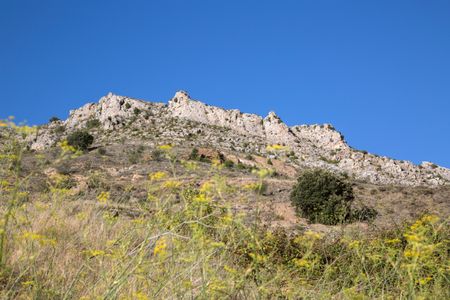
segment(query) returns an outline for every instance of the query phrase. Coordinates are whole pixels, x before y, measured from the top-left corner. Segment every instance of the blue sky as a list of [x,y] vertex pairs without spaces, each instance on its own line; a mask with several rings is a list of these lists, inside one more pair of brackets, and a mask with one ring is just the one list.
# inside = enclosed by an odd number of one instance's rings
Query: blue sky
[[428,159],[450,168],[450,1],[380,1],[324,1],[318,0],[274,1],[214,1],[178,0],[142,1],[0,0],[0,86],[1,100],[0,117],[13,115],[32,124],[42,124],[54,115],[65,118],[69,110],[93,101],[110,92],[153,101],[167,101],[179,89],[187,90],[193,98],[215,105],[264,115],[272,109],[288,124],[331,123],[344,134],[350,145],[375,153],[416,162]]

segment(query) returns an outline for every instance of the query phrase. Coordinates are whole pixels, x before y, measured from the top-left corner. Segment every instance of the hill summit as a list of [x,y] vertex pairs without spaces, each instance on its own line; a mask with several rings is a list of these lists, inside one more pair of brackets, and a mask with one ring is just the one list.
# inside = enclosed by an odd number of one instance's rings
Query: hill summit
[[246,160],[246,156],[254,154],[272,160],[278,160],[282,163],[275,164],[274,168],[288,176],[295,176],[299,170],[307,168],[322,168],[337,172],[343,172],[357,179],[377,184],[388,184],[412,186],[430,186],[447,185],[450,181],[450,170],[428,162],[417,165],[407,161],[402,161],[376,155],[350,147],[346,142],[343,135],[330,124],[287,126],[275,112],[271,112],[264,118],[255,114],[243,113],[236,109],[230,110],[208,105],[192,98],[184,91],[178,91],[168,104],[144,101],[110,93],[103,97],[96,103],[90,103],[71,111],[67,120],[54,122],[41,126],[38,132],[30,141],[31,149],[42,150],[53,146],[77,129],[89,129],[96,138],[96,143],[112,143],[120,141],[135,144],[155,145],[167,143],[191,147],[201,147],[226,153],[239,163],[254,163]]

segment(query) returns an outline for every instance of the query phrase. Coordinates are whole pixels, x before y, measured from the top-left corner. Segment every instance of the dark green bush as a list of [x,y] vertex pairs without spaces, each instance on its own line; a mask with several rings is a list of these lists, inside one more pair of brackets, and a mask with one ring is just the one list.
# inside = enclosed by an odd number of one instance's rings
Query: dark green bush
[[51,123],[56,122],[61,120],[57,117],[54,116],[50,118],[49,121]]
[[78,150],[84,151],[88,149],[89,146],[93,143],[94,139],[94,137],[86,131],[78,130],[69,135],[67,139],[69,145],[73,146],[74,147]]
[[351,184],[346,181],[341,177],[327,171],[321,170],[309,170],[300,175],[291,193],[291,200],[298,213],[302,216],[308,218],[310,222],[331,225],[340,224],[350,220],[351,216],[351,204],[354,199],[353,190]]
[[234,166],[234,162],[230,160],[228,160],[228,159],[224,161],[224,166],[227,168],[233,168]]
[[89,129],[96,128],[100,126],[101,124],[99,120],[97,119],[91,119],[86,122],[86,128]]
[[189,159],[192,160],[199,160],[199,152],[197,148],[193,148],[189,156]]

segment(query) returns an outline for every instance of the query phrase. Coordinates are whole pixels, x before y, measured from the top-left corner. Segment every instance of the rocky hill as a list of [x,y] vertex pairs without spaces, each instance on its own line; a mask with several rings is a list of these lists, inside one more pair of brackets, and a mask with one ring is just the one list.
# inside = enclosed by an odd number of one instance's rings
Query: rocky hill
[[193,99],[185,92],[179,91],[167,104],[148,102],[110,93],[100,99],[98,103],[89,103],[78,109],[70,111],[70,117],[64,121],[56,121],[40,127],[38,132],[30,141],[30,149],[41,150],[52,147],[69,133],[81,128],[89,128],[96,137],[96,144],[109,144],[121,141],[133,144],[141,144],[151,146],[168,143],[185,147],[196,147],[215,150],[226,153],[235,162],[250,165],[255,164],[255,160],[247,159],[251,155],[259,156],[259,164],[273,163],[274,168],[290,177],[296,176],[297,171],[306,168],[323,168],[339,172],[344,172],[358,180],[374,184],[388,184],[410,186],[435,186],[448,185],[450,181],[450,170],[428,162],[417,165],[407,161],[400,161],[354,149],[347,144],[342,134],[329,124],[288,126],[272,111],[264,118],[254,114],[243,113],[238,110],[228,110],[208,105]]

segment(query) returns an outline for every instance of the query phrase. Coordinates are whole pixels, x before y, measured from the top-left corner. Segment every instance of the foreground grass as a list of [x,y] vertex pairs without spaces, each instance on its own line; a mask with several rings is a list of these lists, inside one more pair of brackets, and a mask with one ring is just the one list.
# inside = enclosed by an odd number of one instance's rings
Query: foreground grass
[[[67,184],[67,177],[56,174],[50,179],[48,192],[37,195],[30,195],[20,168],[23,146],[14,136],[3,133],[1,148],[1,210],[0,253],[1,257],[0,294],[1,298],[32,299],[112,299],[223,298],[250,299],[256,298],[319,299],[400,298],[449,299],[450,271],[449,254],[450,232],[448,220],[440,220],[437,216],[426,215],[412,224],[368,236],[324,236],[316,232],[306,231],[295,235],[281,230],[266,230],[259,220],[256,206],[251,216],[238,214],[230,202],[223,200],[240,189],[227,184],[227,178],[221,177],[220,164],[213,164],[210,175],[200,187],[182,183],[173,170],[149,174],[147,185],[147,199],[131,207],[115,203],[106,190],[98,193],[97,198],[90,201],[77,201],[77,191]],[[74,151],[63,144],[61,159],[70,159]],[[177,163],[168,145],[162,149],[173,164]],[[186,168],[195,170],[195,163],[185,163]],[[267,172],[260,172],[260,186]],[[28,131],[10,125],[12,130]]]

